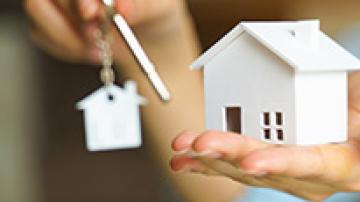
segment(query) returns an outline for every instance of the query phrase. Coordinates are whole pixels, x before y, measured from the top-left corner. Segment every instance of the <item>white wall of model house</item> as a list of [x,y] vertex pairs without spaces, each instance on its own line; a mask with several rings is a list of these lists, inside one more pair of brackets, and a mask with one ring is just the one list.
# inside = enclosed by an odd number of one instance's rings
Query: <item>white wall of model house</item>
[[[226,107],[241,107],[241,133],[264,140],[269,140],[265,138],[265,130],[269,128],[271,133],[275,133],[276,128],[284,131],[288,134],[295,134],[296,131],[294,122],[295,116],[294,112],[295,102],[294,86],[295,88],[293,68],[291,68],[270,51],[265,48],[248,34],[244,33],[243,35],[235,40],[220,53],[213,58],[204,68],[205,76],[206,124],[206,128],[218,130],[227,131],[227,122]],[[279,112],[283,114],[283,124],[276,127],[274,113]],[[294,136],[285,136],[281,142],[294,142],[296,141]],[[264,119],[265,112],[269,112],[270,124],[265,124]],[[276,135],[271,135],[270,139],[274,142],[280,142]]]
[[337,142],[343,142],[347,140],[347,105],[347,72],[319,72],[317,73],[297,73],[295,76],[295,95],[296,129],[297,139],[296,143],[303,145],[328,143]]
[[[281,144],[293,144],[308,145],[347,141],[347,71],[360,68],[360,62],[344,50],[320,31],[318,21],[303,21],[305,22],[269,23],[261,23],[266,29],[259,29],[257,23],[248,23],[255,25],[254,30],[244,28],[241,23],[202,56],[193,64],[193,68],[204,66],[206,121],[207,128],[224,131],[233,131],[272,143]],[[267,35],[274,38],[268,41],[261,39]],[[260,37],[255,36],[260,33]],[[265,30],[270,28],[274,30]]]

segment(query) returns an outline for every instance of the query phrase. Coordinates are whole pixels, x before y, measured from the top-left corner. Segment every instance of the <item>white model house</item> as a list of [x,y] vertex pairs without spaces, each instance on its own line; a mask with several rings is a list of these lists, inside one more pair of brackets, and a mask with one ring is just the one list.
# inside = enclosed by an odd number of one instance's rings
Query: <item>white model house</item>
[[307,145],[342,142],[347,140],[347,71],[360,69],[360,64],[358,60],[320,30],[318,20],[307,20],[305,21],[269,22],[242,22],[193,63],[191,68],[196,69],[204,67],[206,118],[207,128],[224,131],[232,131],[277,144],[292,144]]
[[77,108],[84,111],[84,117],[86,137],[87,150],[94,151],[118,149],[135,148],[140,146],[142,142],[141,135],[140,119],[139,106],[145,104],[146,100],[137,94],[137,90],[136,83],[132,81],[125,82],[124,89],[114,85],[105,86],[96,91],[78,103]]

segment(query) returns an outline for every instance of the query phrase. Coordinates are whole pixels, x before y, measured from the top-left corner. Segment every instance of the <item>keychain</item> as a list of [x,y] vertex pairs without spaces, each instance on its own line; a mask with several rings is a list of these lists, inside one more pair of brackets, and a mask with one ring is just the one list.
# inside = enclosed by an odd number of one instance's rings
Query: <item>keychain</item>
[[141,146],[142,142],[141,133],[140,115],[139,106],[146,104],[146,99],[137,94],[137,87],[135,81],[128,81],[124,84],[124,88],[114,85],[115,77],[114,70],[112,69],[113,59],[110,43],[112,41],[107,35],[107,29],[103,27],[102,32],[96,33],[96,45],[100,48],[101,52],[102,68],[100,72],[100,78],[104,85],[104,86],[82,100],[77,104],[77,108],[84,111],[84,118],[86,137],[86,145],[89,151],[102,151],[118,149],[136,148]]
[[86,144],[89,151],[98,151],[118,149],[135,148],[141,146],[142,142],[141,138],[140,115],[139,107],[146,104],[146,99],[137,94],[137,89],[135,81],[128,81],[124,84],[124,88],[120,88],[114,84],[115,76],[113,68],[112,70],[113,58],[110,44],[113,40],[107,34],[111,26],[114,25],[127,44],[141,68],[163,102],[168,102],[170,99],[170,93],[156,71],[155,67],[146,54],[127,23],[121,15],[116,13],[114,9],[114,0],[102,0],[105,7],[105,18],[101,27],[101,32],[96,34],[96,43],[101,51],[102,68],[100,74],[101,81],[103,82],[104,86],[85,98],[77,104],[77,108],[84,111],[84,117],[86,136]]
[[115,12],[114,7],[114,0],[102,0],[103,4],[105,5],[106,11],[106,27],[114,25],[127,44],[134,57],[143,71],[156,92],[161,100],[161,101],[165,102],[169,102],[171,98],[170,93],[162,80],[156,70],[154,65],[147,56],[139,42],[129,26],[125,20],[123,16]]

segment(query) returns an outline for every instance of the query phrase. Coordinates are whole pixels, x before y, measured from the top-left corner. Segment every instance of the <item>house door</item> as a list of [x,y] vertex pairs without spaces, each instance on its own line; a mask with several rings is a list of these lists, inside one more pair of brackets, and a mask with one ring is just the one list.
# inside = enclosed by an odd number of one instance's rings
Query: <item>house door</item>
[[227,107],[225,108],[226,126],[226,131],[236,132],[237,133],[241,134],[242,132],[242,123],[241,125],[242,119],[241,121],[242,116],[242,112],[241,107],[231,106],[232,107]]

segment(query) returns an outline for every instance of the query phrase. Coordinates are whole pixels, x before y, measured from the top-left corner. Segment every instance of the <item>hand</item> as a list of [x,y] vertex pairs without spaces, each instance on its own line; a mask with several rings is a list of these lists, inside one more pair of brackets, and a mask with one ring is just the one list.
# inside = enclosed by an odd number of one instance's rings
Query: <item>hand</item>
[[173,142],[173,150],[183,153],[172,158],[171,166],[174,171],[187,171],[211,175],[216,175],[225,176],[245,184],[261,187],[269,187],[311,200],[319,201],[337,192],[355,192],[360,191],[360,146],[359,142],[360,122],[360,73],[354,73],[349,80],[349,132],[350,138],[348,142],[341,144],[331,144],[305,147],[297,146],[287,146],[271,145],[248,137],[233,133],[215,132],[211,131],[198,134],[186,132],[181,133]]
[[[143,73],[130,55],[126,55],[128,49],[120,37],[115,39],[113,50],[115,57],[115,61],[125,68],[121,68],[121,78],[130,78],[137,81],[140,94],[149,99],[149,105],[142,109],[142,123],[148,142],[149,150],[153,155],[153,161],[158,163],[158,170],[163,171],[162,176],[168,177],[179,194],[187,201],[216,201],[233,198],[241,189],[238,184],[222,179],[216,180],[197,178],[192,176],[180,178],[169,171],[167,164],[172,152],[168,146],[174,137],[175,132],[186,126],[195,130],[201,128],[203,119],[202,92],[201,76],[200,72],[192,72],[186,67],[199,53],[197,38],[193,29],[191,18],[188,13],[185,6],[181,5],[184,0],[116,0],[118,10],[133,27],[146,52],[154,63],[158,72],[171,91],[174,98],[171,102],[165,105],[161,103],[152,87],[145,78]],[[69,61],[97,63],[97,50],[92,42],[93,31],[97,26],[97,16],[101,14],[99,10],[99,0],[25,0],[25,6],[28,13],[33,22],[33,37],[40,46],[56,57]],[[187,110],[193,111],[195,115],[188,117]],[[127,3],[134,2],[133,6],[127,5]],[[164,131],[168,131],[168,135],[163,135]],[[206,185],[206,190],[202,189]],[[190,95],[191,100],[187,99]]]
[[[52,55],[63,60],[76,62],[99,63],[99,51],[95,44],[94,36],[98,26],[99,17],[101,14],[101,0],[25,0],[24,5],[32,23],[31,31],[33,40],[43,49]],[[175,0],[115,0],[116,4],[115,9],[126,18],[130,25],[140,27],[144,26],[144,24],[151,24],[159,21],[165,17],[171,15],[172,11],[179,1]],[[128,49],[120,37],[116,37],[116,43],[115,52],[120,53],[117,57],[126,57],[123,50]]]

